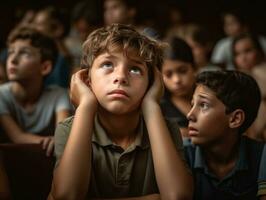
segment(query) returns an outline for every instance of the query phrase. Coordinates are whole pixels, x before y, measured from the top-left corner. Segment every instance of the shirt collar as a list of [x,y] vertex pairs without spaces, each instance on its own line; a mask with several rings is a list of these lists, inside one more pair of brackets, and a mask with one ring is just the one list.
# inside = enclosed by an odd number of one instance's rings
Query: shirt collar
[[[115,145],[111,139],[108,136],[106,132],[102,126],[101,125],[97,116],[94,119],[94,126],[92,138],[92,142],[96,143],[101,146],[111,146]],[[138,132],[135,140],[128,148],[133,149],[131,148],[139,147],[143,149],[149,147],[149,141],[145,124],[143,119],[141,116],[140,122],[138,128]]]
[[[238,148],[239,154],[238,152],[239,157],[238,158],[235,166],[232,172],[244,170],[246,170],[248,169],[248,165],[246,151],[245,152],[246,146],[246,140],[241,137],[240,141],[239,150]],[[195,154],[195,160],[193,168],[196,169],[196,168],[201,169],[205,169],[203,170],[207,173],[209,173],[209,172],[206,161],[205,161],[202,150],[198,145],[196,145]]]

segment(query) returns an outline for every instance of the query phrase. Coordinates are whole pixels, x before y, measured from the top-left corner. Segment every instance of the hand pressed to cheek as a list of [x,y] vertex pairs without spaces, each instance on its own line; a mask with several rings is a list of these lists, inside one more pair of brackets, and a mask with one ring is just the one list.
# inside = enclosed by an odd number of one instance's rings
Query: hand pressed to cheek
[[70,94],[71,100],[73,103],[73,104],[77,106],[81,104],[79,103],[85,102],[95,104],[97,104],[97,101],[95,96],[90,87],[90,83],[88,75],[88,71],[87,69],[83,69],[77,72],[73,75],[72,76],[70,90]]
[[158,103],[159,103],[161,98],[163,95],[164,91],[164,87],[162,75],[158,69],[156,68],[155,67],[154,74],[154,81],[153,83],[146,93],[146,95],[144,97],[143,101],[154,101]]

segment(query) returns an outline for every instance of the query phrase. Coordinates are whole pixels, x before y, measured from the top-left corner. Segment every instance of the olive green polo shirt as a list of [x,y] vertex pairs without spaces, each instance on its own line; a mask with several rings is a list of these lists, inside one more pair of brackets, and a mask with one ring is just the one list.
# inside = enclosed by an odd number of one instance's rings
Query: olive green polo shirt
[[[138,129],[138,132],[134,143],[132,143],[125,151],[119,146],[112,142],[98,121],[98,117],[95,117],[92,139],[92,168],[90,184],[88,191],[88,197],[99,198],[115,198],[128,197],[141,196],[159,192],[156,181],[152,157],[150,145],[147,130],[143,119],[141,119]],[[56,166],[61,158],[65,145],[69,136],[73,120],[73,116],[58,125],[55,134],[55,154],[57,159]],[[178,127],[177,122],[167,120],[166,122],[174,142],[178,151],[183,151],[181,136]]]

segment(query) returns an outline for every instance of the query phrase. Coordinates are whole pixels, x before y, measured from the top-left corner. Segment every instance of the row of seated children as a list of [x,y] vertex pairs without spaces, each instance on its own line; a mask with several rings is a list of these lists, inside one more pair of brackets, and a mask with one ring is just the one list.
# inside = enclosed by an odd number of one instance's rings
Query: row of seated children
[[[83,70],[76,73],[72,78],[71,91],[71,97],[77,108],[75,118],[70,118],[59,125],[56,131],[55,150],[57,160],[51,192],[48,198],[53,199],[67,198],[82,199],[86,197],[105,198],[133,197],[147,195],[151,198],[174,199],[191,199],[193,194],[198,199],[255,199],[257,194],[257,181],[263,145],[240,135],[254,122],[261,101],[260,92],[255,80],[250,76],[240,72],[225,71],[205,72],[197,77],[196,84],[196,89],[192,98],[192,107],[188,114],[188,135],[191,141],[185,141],[184,149],[188,164],[191,168],[194,179],[194,188],[190,173],[181,155],[182,149],[180,141],[180,135],[176,121],[165,121],[159,105],[162,94],[162,88],[163,82],[157,69],[163,69],[163,50],[159,42],[150,39],[140,34],[129,26],[121,25],[111,25],[110,27],[102,28],[92,33],[84,44]],[[10,77],[14,77],[14,70],[10,71]],[[265,167],[261,166],[262,175]],[[17,44],[23,44],[22,40]]]
[[[216,71],[204,72],[198,75],[195,82],[196,88],[192,98],[192,107],[187,115],[189,139],[184,140],[184,153],[193,176],[194,185],[187,170],[187,166],[182,160],[180,147],[174,148],[174,144],[178,144],[177,136],[171,124],[174,120],[169,124],[168,120],[165,121],[159,105],[162,94],[161,88],[163,83],[157,68],[161,69],[162,65],[163,50],[158,47],[158,43],[143,36],[130,27],[122,25],[111,25],[110,27],[102,28],[92,33],[84,44],[83,70],[79,71],[73,76],[71,86],[71,96],[77,107],[75,117],[70,118],[59,125],[56,131],[56,140],[55,151],[57,160],[52,187],[49,199],[66,199],[70,197],[74,199],[97,198],[119,198],[128,197],[156,199],[191,199],[193,194],[195,199],[257,199],[257,194],[265,197],[265,189],[262,183],[265,182],[265,155],[262,155],[264,143],[257,142],[242,135],[256,118],[261,99],[260,90],[256,82],[251,76],[239,71]],[[261,188],[258,192],[258,181]],[[151,165],[154,171],[150,169]]]

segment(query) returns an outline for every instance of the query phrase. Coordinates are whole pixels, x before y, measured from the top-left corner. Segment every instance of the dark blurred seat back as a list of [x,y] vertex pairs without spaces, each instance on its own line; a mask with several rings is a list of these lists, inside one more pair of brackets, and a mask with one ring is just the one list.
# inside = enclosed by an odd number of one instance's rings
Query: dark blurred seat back
[[51,186],[53,169],[55,161],[55,157],[47,157],[44,150],[42,150],[41,146],[36,144],[0,144],[0,151],[2,152],[2,156],[4,165],[9,181],[13,200],[43,200],[47,199]]

